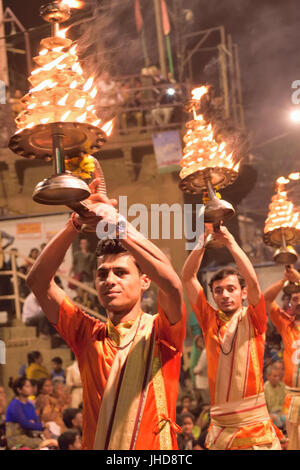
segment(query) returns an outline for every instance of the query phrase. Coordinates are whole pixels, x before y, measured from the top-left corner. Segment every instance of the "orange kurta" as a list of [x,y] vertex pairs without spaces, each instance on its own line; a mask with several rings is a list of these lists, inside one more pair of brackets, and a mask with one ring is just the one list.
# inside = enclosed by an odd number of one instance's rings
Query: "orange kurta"
[[271,320],[277,329],[282,338],[284,349],[283,357],[284,363],[284,376],[283,380],[286,386],[293,388],[300,388],[300,358],[299,354],[300,340],[300,325],[295,324],[294,319],[285,313],[286,312],[277,305],[271,310],[269,314]]
[[[219,315],[217,311],[208,303],[203,291],[201,290],[198,297],[197,302],[193,307],[203,333],[206,346],[209,384],[211,400],[212,405],[221,405],[225,403],[233,402],[238,399],[231,398],[232,390],[236,389],[240,390],[240,399],[255,396],[263,392],[263,379],[262,375],[264,351],[265,332],[266,328],[267,318],[265,310],[264,298],[262,296],[257,306],[254,307],[250,305],[245,313],[251,335],[248,341],[246,364],[246,368],[239,374],[234,375],[230,373],[224,378],[221,385],[222,389],[222,396],[225,397],[223,403],[217,400],[218,395],[216,387],[219,361],[222,353],[220,343],[227,329],[228,322],[222,319],[225,315]],[[272,443],[276,434],[271,419],[258,422],[259,423],[240,427],[229,447],[232,449],[241,449],[259,445],[267,445]],[[232,344],[233,356],[239,353],[235,349],[235,338],[233,338]],[[242,322],[239,322],[239,328],[241,328]]]
[[[59,321],[55,327],[76,355],[80,371],[83,388],[83,425],[82,448],[86,450],[93,448],[101,401],[112,364],[117,351],[112,334],[109,338],[107,324],[91,317],[80,310],[66,296],[60,308]],[[168,411],[171,422],[175,422],[176,414],[176,405],[180,367],[180,361],[185,333],[185,314],[184,307],[182,307],[183,313],[182,319],[172,326],[161,309],[154,321],[156,341],[159,347],[166,393]],[[135,448],[139,450],[149,449],[160,450],[159,436],[157,432],[159,421],[157,414],[153,385],[151,380]],[[177,448],[176,434],[173,430],[172,435],[173,449]]]

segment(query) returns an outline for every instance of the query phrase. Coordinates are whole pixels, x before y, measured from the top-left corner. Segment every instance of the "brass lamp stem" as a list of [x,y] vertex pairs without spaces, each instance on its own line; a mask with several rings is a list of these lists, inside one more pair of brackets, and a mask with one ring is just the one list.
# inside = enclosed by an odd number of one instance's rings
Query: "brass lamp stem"
[[52,137],[53,151],[53,156],[54,172],[56,175],[61,174],[65,172],[65,166],[64,151],[63,140],[64,136],[62,132],[54,128],[53,131]]
[[281,228],[282,244],[283,248],[286,249],[287,245],[286,246],[286,241],[284,232],[283,228]]
[[56,37],[59,31],[59,24],[58,22],[55,22],[51,23],[51,33],[52,37]]
[[205,175],[205,181],[208,192],[209,199],[212,200],[216,198],[216,197],[210,177],[210,173],[209,173]]

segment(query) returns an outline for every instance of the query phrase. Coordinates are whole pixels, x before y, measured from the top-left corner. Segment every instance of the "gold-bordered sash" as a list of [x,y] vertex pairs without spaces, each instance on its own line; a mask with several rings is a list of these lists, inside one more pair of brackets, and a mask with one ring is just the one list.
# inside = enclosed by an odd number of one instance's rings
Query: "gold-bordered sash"
[[137,418],[137,412],[142,409],[139,402],[142,393],[145,401],[147,394],[143,388],[149,385],[145,383],[146,367],[152,369],[152,359],[154,351],[154,341],[151,341],[151,337],[154,332],[153,324],[156,317],[143,313],[140,318],[138,317],[129,332],[123,339],[114,359],[102,399],[94,444],[94,450],[129,450],[132,443],[134,430],[136,430]]
[[222,348],[224,352],[224,345],[232,344],[229,354],[223,354],[221,349],[219,358],[215,390],[215,402],[216,404],[239,400],[243,397],[245,389],[245,382],[248,374],[249,360],[249,349],[250,345],[249,341],[251,336],[249,323],[247,314],[247,308],[243,307],[239,313],[235,314],[229,323],[222,341]]

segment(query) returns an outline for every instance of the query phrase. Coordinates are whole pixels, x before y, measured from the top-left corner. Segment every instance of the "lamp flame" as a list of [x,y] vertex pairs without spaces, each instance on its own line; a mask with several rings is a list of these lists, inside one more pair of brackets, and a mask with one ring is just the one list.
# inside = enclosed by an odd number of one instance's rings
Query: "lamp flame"
[[113,128],[113,121],[115,120],[111,119],[113,120],[109,121],[101,128],[103,132],[107,135],[107,137],[111,135]]
[[70,85],[71,90],[72,89],[75,89],[77,86],[77,80],[73,80]]
[[300,178],[300,172],[294,172],[296,173],[291,173],[288,177],[289,179],[294,180],[299,180]]
[[92,86],[94,78],[92,77],[90,77],[85,84],[83,88],[83,91],[87,91],[90,90],[90,89]]
[[74,8],[78,9],[83,8],[84,4],[84,2],[79,0],[62,0],[61,3],[66,5],[70,7],[70,8]]
[[58,31],[57,30],[56,36],[64,39],[66,38],[66,34],[69,28],[64,28],[66,29],[62,29]]
[[90,96],[93,98],[95,98],[96,94],[97,96],[97,92],[98,92],[96,87],[94,87],[90,93]]
[[74,106],[78,108],[83,108],[85,104],[85,101],[87,101],[83,98],[78,99],[75,103]]
[[191,93],[192,95],[192,99],[200,101],[200,99],[208,92],[208,88],[207,86],[203,86],[198,88],[193,89]]
[[83,71],[79,63],[77,61],[72,67],[72,71],[77,73],[81,75],[83,74]]
[[61,106],[65,106],[66,104],[67,98],[68,100],[69,93],[65,94],[63,98],[60,99],[57,103],[57,104]]
[[76,118],[76,121],[79,122],[84,122],[86,118],[87,114],[86,112],[84,113],[80,116]]
[[[297,228],[299,224],[300,220],[300,216],[299,212],[295,211],[293,202],[289,201],[284,185],[289,183],[290,179],[286,178],[283,176],[276,179],[276,194],[272,197],[272,201],[269,207],[269,211],[268,216],[265,223],[264,232],[265,233],[271,232],[277,229],[284,228]],[[292,173],[289,177],[294,177],[294,174],[297,180],[300,175],[300,173]]]
[[287,184],[289,183],[289,179],[286,179],[286,178],[282,176],[283,177],[279,177],[276,181],[277,184],[282,185]]
[[62,115],[61,120],[61,121],[65,121],[67,119],[71,112],[69,109],[68,111],[67,111]]

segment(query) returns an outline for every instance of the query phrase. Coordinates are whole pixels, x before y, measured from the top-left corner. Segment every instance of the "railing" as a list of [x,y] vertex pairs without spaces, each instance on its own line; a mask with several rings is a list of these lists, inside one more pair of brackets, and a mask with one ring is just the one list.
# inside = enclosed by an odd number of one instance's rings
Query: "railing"
[[[11,266],[11,270],[0,270],[0,276],[8,275],[11,276],[12,283],[13,287],[13,294],[5,295],[0,295],[0,300],[14,300],[16,318],[20,321],[22,312],[21,305],[25,302],[25,298],[21,297],[19,290],[19,279],[22,279],[26,281],[27,276],[18,270],[17,261],[18,258],[29,261],[33,264],[35,260],[18,252],[14,250],[4,250],[4,253],[10,255]],[[64,274],[59,272],[59,277],[81,288],[84,293],[92,295],[97,296],[97,291],[94,289]],[[73,301],[73,303],[81,309],[93,316],[105,322],[107,321],[107,318],[100,314],[96,311],[78,302]]]
[[[187,115],[184,112],[184,103],[189,95],[189,91],[185,84],[174,83],[162,84],[156,86],[134,87],[126,89],[127,98],[124,99],[124,103],[116,99],[116,104],[107,108],[99,103],[95,103],[99,110],[97,114],[101,117],[101,112],[108,112],[114,109],[114,113],[110,114],[115,116],[115,128],[112,140],[116,137],[121,137],[128,134],[145,133],[156,131],[160,128],[169,128],[169,129],[181,127],[186,120]],[[170,120],[161,126],[154,122],[153,111],[160,108],[167,108],[179,111],[179,116],[170,116]],[[159,104],[158,100],[160,92],[161,93],[168,89],[175,89],[176,98],[172,104]],[[133,101],[137,100],[141,103],[128,105],[131,100]],[[132,125],[131,121],[136,121],[137,125]],[[136,98],[137,93],[143,95]]]
[[[115,116],[114,131],[110,141],[122,139],[130,134],[149,133],[164,129],[168,129],[181,128],[190,117],[184,108],[185,102],[191,98],[191,90],[196,87],[201,86],[197,84],[177,83],[165,83],[163,84],[153,84],[150,86],[132,87],[125,89],[125,98],[123,104],[121,98],[115,98],[115,105],[107,107],[101,105],[100,101],[96,102],[97,115],[100,117],[102,112],[107,113],[111,112],[111,118]],[[160,108],[169,108],[175,111],[168,122],[159,125],[154,122],[153,111]],[[175,99],[173,103],[169,104],[159,104],[159,95],[170,89],[175,89]],[[132,121],[142,121],[142,124],[132,125],[128,120],[125,128],[121,119],[125,117],[124,122],[128,119]],[[136,99],[140,103],[136,105],[127,105],[130,101],[134,102]],[[214,99],[222,102],[222,98],[215,96]],[[119,90],[119,97],[123,94],[121,87]],[[140,117],[133,117],[140,112]],[[136,94],[140,95],[135,99]]]

